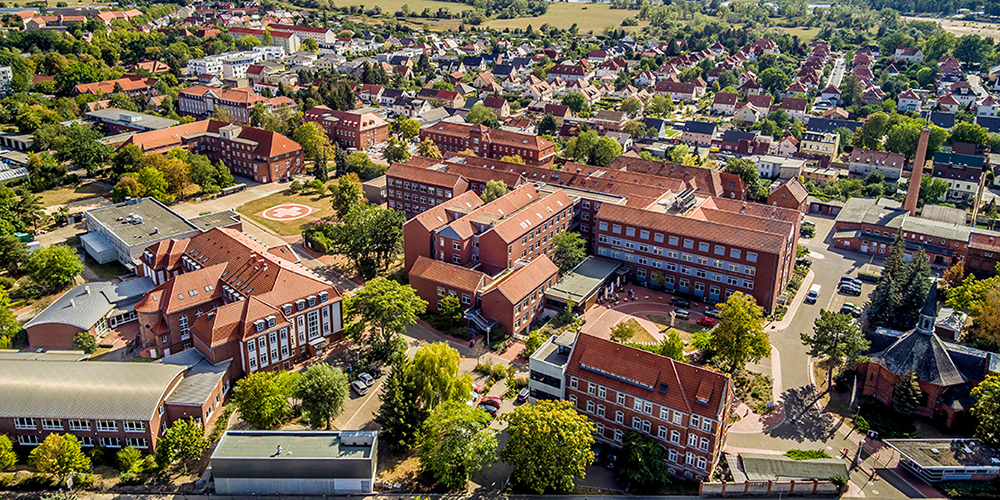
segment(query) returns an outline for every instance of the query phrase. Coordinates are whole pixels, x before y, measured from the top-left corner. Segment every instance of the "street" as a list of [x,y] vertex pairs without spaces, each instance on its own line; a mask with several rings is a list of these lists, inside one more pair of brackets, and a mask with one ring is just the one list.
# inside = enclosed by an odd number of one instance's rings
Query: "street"
[[833,68],[827,82],[827,86],[831,85],[839,87],[842,82],[846,68],[846,64],[843,56],[839,56],[834,62]]

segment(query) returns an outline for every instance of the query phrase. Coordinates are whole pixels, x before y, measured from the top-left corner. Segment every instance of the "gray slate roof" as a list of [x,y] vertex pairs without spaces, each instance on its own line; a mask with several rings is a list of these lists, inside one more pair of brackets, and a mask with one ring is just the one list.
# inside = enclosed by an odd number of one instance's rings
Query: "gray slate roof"
[[160,399],[166,392],[171,384],[188,367],[155,363],[48,361],[0,360],[0,416],[9,417],[102,419],[119,420],[148,420],[157,410]]
[[945,344],[937,335],[921,333],[915,330],[901,336],[885,350],[872,355],[871,360],[877,363],[896,375],[903,375],[912,371],[920,381],[943,386],[949,386],[963,384],[967,381],[952,359]]
[[782,455],[776,455],[741,453],[740,457],[743,467],[743,471],[749,480],[803,480],[814,479],[825,480],[837,475],[848,477],[847,465],[843,460],[837,459],[794,460]]
[[197,349],[188,349],[161,359],[159,363],[190,368],[185,374],[184,378],[165,400],[169,403],[183,405],[193,405],[200,406],[206,402],[214,389],[225,375],[231,363],[231,359],[213,366]]
[[74,325],[82,330],[88,330],[115,308],[134,303],[141,299],[143,295],[155,286],[150,278],[144,277],[118,284],[107,282],[93,282],[78,286],[65,293],[24,326],[27,328],[44,324],[56,323]]

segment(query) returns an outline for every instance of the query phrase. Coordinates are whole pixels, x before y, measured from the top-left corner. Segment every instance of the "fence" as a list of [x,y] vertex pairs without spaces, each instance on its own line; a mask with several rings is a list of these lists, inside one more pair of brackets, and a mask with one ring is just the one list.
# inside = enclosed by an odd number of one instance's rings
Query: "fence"
[[734,497],[757,496],[790,496],[794,495],[801,496],[832,496],[840,494],[841,488],[831,482],[815,480],[811,481],[761,481],[727,482],[716,483],[702,482],[699,489],[699,496],[721,496]]

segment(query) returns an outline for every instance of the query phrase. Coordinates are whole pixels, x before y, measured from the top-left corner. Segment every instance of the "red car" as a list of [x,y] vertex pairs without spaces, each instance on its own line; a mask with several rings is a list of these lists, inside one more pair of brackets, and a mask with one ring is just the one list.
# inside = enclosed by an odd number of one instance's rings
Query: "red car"
[[502,400],[498,397],[484,397],[479,403],[492,406],[498,407],[497,408],[501,407]]
[[717,320],[713,318],[705,316],[701,318],[697,321],[698,324],[707,327],[713,327],[717,324]]

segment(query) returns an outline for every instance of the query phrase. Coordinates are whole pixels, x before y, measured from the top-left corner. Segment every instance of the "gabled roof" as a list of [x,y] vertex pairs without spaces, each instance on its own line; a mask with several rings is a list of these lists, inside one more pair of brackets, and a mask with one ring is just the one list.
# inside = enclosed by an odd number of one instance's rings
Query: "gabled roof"
[[525,298],[547,280],[558,275],[558,269],[546,254],[542,254],[528,263],[499,278],[494,282],[488,285],[484,293],[484,298],[493,293],[500,293],[512,304],[517,304]]
[[485,273],[457,265],[419,256],[410,269],[409,274],[411,280],[415,277],[436,283],[462,290],[466,290],[474,292],[478,291],[488,277]]
[[714,134],[716,127],[715,123],[695,121],[687,121],[681,131],[698,134],[705,134],[710,135]]

